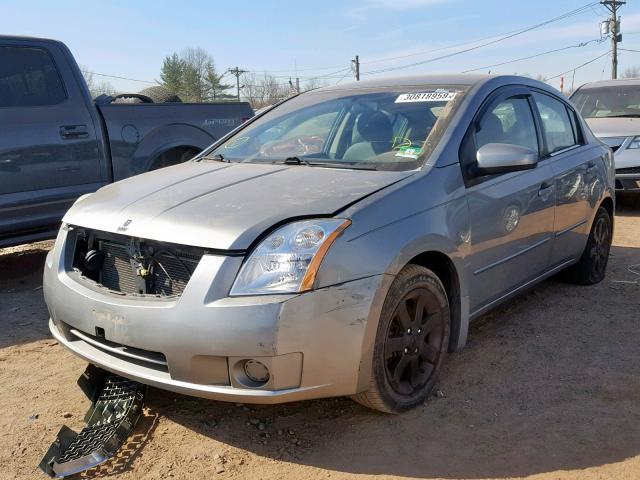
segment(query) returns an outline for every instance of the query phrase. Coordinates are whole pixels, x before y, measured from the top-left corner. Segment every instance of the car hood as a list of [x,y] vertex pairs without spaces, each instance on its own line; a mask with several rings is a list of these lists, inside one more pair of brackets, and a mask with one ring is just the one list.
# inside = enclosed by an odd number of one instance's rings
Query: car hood
[[622,117],[616,118],[587,118],[585,119],[588,125],[596,137],[600,138],[615,137],[624,137],[640,135],[640,118]]
[[154,171],[111,184],[80,200],[65,215],[64,222],[74,225],[137,237],[220,250],[245,250],[266,230],[281,222],[299,217],[330,216],[362,198],[413,174],[413,172],[390,172],[340,169],[319,167],[240,163],[188,162],[183,164]]

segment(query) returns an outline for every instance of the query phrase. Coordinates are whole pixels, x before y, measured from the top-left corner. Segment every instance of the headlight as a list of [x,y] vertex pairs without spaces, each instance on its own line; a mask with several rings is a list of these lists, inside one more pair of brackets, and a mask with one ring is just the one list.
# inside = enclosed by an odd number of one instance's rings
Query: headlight
[[635,136],[629,144],[627,148],[630,149],[639,149],[640,147],[640,136]]
[[251,253],[243,265],[229,294],[237,295],[295,293],[310,290],[313,286],[318,268],[331,245],[340,234],[351,224],[351,220],[337,219],[319,219],[294,222],[277,229],[261,242]]

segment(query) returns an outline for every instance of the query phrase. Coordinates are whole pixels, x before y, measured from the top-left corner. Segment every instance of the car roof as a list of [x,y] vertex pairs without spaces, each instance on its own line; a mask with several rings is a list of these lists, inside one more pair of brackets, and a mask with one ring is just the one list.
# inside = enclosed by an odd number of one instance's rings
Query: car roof
[[[396,76],[394,77],[382,77],[374,79],[368,79],[360,81],[354,81],[338,85],[329,86],[320,88],[314,91],[348,90],[371,88],[397,87],[406,86],[435,85],[451,85],[472,86],[495,78],[504,77],[499,75],[475,74],[428,74],[426,75]],[[507,77],[514,78],[512,75]]]
[[640,86],[640,78],[630,78],[626,79],[606,80],[587,83],[581,86],[580,89],[585,89],[603,87],[611,87],[629,85],[636,86]]

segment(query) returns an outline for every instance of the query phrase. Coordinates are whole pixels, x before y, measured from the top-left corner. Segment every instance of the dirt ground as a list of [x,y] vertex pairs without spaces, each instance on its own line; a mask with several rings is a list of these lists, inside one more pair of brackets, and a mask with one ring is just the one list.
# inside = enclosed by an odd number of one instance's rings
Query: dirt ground
[[[449,357],[436,393],[424,406],[398,417],[374,413],[344,398],[265,407],[256,407],[208,401],[150,389],[145,415],[129,442],[114,460],[78,478],[164,479],[169,478],[302,479],[390,477],[462,479],[640,479],[640,276],[627,269],[640,261],[640,201],[621,199],[616,220],[616,231],[607,278],[602,284],[589,287],[570,286],[552,279],[477,321],[471,328],[469,344],[463,352]],[[43,243],[0,251],[0,478],[45,478],[35,467],[63,423],[78,430],[89,404],[74,383],[86,365],[53,341],[47,329],[47,312],[42,298],[41,269],[49,243]]]

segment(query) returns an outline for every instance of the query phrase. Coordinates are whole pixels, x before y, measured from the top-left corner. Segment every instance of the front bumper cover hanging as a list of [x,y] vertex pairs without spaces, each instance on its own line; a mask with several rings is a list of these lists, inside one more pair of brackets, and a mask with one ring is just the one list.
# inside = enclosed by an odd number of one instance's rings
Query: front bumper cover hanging
[[78,381],[78,385],[92,402],[92,406],[85,416],[86,427],[78,433],[63,425],[54,441],[38,466],[51,478],[62,478],[94,467],[110,459],[126,441],[141,416],[146,388],[143,384],[110,374],[90,364]]

